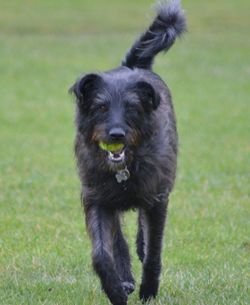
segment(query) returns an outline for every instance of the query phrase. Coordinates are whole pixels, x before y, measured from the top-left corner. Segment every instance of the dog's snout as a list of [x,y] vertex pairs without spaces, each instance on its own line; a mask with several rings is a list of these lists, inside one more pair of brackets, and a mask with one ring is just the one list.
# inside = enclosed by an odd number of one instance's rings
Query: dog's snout
[[112,128],[111,128],[109,132],[109,136],[114,140],[121,140],[125,137],[125,133],[124,129],[123,129],[120,127],[114,127]]

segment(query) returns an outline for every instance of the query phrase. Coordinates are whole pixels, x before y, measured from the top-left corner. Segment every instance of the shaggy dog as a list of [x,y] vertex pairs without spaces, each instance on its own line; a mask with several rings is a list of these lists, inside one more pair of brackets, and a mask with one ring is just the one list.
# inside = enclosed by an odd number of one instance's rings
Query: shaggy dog
[[168,3],[160,4],[157,9],[157,15],[149,28],[134,44],[119,67],[103,73],[95,73],[84,75],[72,86],[71,90],[76,98],[76,130],[75,151],[82,188],[82,198],[86,219],[86,224],[93,246],[92,256],[94,269],[100,278],[102,287],[113,305],[126,305],[128,296],[134,289],[134,279],[132,274],[128,247],[122,232],[120,221],[121,212],[131,209],[138,209],[137,253],[143,265],[142,281],[140,287],[140,298],[144,301],[156,296],[158,290],[161,267],[161,255],[164,227],[166,219],[168,199],[175,180],[177,152],[177,137],[175,117],[169,90],[163,80],[151,70],[155,55],[164,50],[168,50],[179,36],[185,31],[185,17],[178,1],[173,0]]

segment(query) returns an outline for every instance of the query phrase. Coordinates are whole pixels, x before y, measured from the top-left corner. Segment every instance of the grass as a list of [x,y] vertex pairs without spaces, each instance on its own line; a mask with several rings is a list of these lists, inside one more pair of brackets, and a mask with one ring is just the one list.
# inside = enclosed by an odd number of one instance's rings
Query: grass
[[[138,33],[148,24],[151,1],[106,1],[77,1],[58,0],[48,1],[14,0],[0,3],[0,67],[2,76],[0,80],[0,170],[0,304],[63,305],[83,304],[103,305],[108,303],[91,268],[89,240],[86,235],[79,199],[79,183],[76,174],[72,146],[74,134],[73,118],[74,106],[66,91],[78,75],[85,72],[108,69],[118,64]],[[249,104],[250,88],[249,83],[250,69],[249,60],[250,42],[248,38],[250,26],[246,0],[196,1],[184,1],[189,23],[189,33],[165,56],[161,55],[156,59],[155,69],[167,82],[172,91],[177,116],[180,139],[180,151],[178,177],[175,190],[171,197],[163,260],[164,267],[159,295],[152,305],[249,305],[249,263],[250,259],[249,196],[250,149],[249,142]],[[126,233],[132,250],[133,268],[137,281],[137,291],[129,299],[129,304],[139,304],[138,291],[141,268],[135,253],[134,239],[135,233],[135,213],[131,212],[125,218]]]

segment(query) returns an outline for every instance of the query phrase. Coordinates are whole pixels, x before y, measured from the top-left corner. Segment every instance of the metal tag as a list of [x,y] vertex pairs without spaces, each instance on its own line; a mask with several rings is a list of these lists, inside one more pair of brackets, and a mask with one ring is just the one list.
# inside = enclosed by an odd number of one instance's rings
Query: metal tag
[[127,168],[126,166],[125,169],[119,170],[116,174],[116,176],[115,174],[118,183],[122,183],[120,182],[125,181],[129,179],[130,175],[130,173],[128,169]]

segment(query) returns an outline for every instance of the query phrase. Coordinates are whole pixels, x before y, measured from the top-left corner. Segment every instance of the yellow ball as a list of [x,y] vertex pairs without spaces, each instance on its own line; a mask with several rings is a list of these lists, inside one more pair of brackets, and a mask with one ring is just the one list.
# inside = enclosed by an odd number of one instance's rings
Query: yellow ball
[[120,151],[124,146],[125,145],[121,143],[117,143],[109,144],[104,142],[100,142],[99,145],[100,148],[106,151],[114,152],[116,151]]

